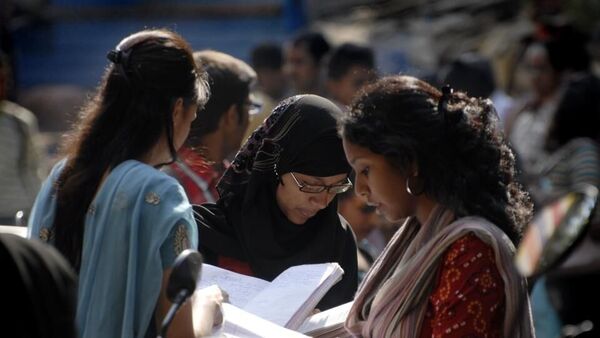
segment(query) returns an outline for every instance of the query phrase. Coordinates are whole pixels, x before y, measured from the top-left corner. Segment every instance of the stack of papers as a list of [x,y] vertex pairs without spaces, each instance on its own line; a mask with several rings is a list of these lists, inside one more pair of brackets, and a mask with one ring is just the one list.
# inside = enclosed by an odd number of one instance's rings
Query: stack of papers
[[[337,263],[322,263],[296,266],[289,268],[283,272],[271,282],[256,278],[247,276],[206,264],[203,264],[201,277],[196,288],[203,289],[216,284],[229,295],[229,304],[224,304],[225,322],[222,333],[231,335],[234,327],[237,332],[246,332],[238,336],[252,336],[247,333],[258,329],[259,321],[250,319],[257,317],[287,329],[296,330],[301,326],[330,288],[342,278],[343,271]],[[295,337],[299,334],[294,331]],[[275,336],[284,337],[280,334]]]

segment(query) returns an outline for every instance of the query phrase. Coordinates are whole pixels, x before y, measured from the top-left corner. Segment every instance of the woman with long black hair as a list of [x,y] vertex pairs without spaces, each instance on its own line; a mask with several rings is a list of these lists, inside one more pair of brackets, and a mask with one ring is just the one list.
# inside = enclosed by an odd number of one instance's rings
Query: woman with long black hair
[[[78,273],[79,279],[77,314],[77,324],[81,337],[140,337],[153,336],[170,306],[165,294],[166,286],[174,259],[182,250],[197,247],[197,232],[190,205],[181,186],[174,179],[156,169],[175,160],[176,152],[186,138],[199,106],[203,105],[208,95],[208,88],[193,60],[190,47],[178,34],[164,30],[147,30],[125,37],[108,56],[111,64],[95,97],[83,111],[82,117],[66,146],[66,158],[56,165],[38,195],[29,222],[29,237],[52,243],[67,259]],[[170,330],[172,336],[193,337],[191,307],[188,302],[176,316]]]

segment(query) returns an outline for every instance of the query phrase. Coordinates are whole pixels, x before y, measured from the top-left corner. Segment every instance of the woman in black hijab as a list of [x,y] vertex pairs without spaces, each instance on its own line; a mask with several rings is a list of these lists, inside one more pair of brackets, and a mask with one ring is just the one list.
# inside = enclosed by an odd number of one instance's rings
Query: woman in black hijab
[[342,280],[331,289],[319,303],[318,308],[324,310],[352,300],[357,286],[357,254],[355,240],[350,228],[338,215],[336,195],[351,188],[348,176],[350,169],[344,154],[341,141],[337,134],[335,116],[342,113],[332,102],[316,95],[300,95],[286,99],[277,106],[269,117],[248,139],[224,174],[217,187],[221,199],[215,204],[204,204],[194,208],[199,229],[200,249],[207,263],[270,281],[287,268],[297,265],[330,262],[338,262],[345,272]]
[[76,277],[70,266],[57,250],[39,241],[27,240],[12,234],[0,234],[0,264],[3,268],[4,273],[2,278],[4,295],[2,295],[4,311],[2,333],[10,332],[10,337],[37,338],[73,338],[77,337],[75,326],[76,288]]

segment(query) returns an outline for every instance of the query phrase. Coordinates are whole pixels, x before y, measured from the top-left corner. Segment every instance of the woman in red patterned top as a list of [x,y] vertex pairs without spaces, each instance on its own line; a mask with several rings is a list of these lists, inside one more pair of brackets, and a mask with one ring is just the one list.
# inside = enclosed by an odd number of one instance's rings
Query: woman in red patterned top
[[495,337],[528,338],[533,335],[525,281],[516,271],[512,263],[514,245],[519,241],[521,229],[530,219],[532,207],[527,195],[515,181],[514,158],[501,133],[491,101],[471,98],[462,93],[455,93],[447,86],[440,92],[423,81],[407,76],[393,76],[382,79],[366,88],[356,99],[349,114],[342,119],[340,129],[347,158],[356,173],[355,192],[391,221],[405,220],[360,286],[345,324],[348,333],[365,337]]

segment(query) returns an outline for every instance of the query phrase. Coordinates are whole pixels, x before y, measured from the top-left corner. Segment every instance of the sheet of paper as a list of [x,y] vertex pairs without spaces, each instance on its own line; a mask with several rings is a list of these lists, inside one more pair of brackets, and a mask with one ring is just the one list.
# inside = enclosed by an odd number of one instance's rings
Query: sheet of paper
[[27,238],[27,234],[28,228],[23,226],[2,225],[0,225],[0,233],[8,233],[16,235],[25,238]]
[[306,319],[306,320],[300,327],[298,331],[306,334],[310,334],[316,332],[323,331],[327,331],[321,329],[330,327],[334,328],[343,325],[348,315],[353,302],[349,302],[330,309],[316,314]]
[[[304,305],[312,297],[316,290],[334,274],[336,274],[335,278],[339,279],[343,271],[337,263],[324,263],[322,264],[315,264],[295,266],[290,268],[279,275],[271,284],[261,291],[244,306],[243,309],[270,321],[278,325],[294,329],[296,328],[287,325],[291,318],[302,310],[306,313],[299,314],[303,316],[297,325],[299,326],[304,319],[313,308],[305,308]],[[325,292],[319,292],[320,296],[319,299],[312,299],[315,306]]]
[[309,338],[298,332],[286,329],[236,307],[230,304],[224,303],[223,308],[225,322],[222,327],[213,336],[237,337],[252,338],[256,337],[275,338]]
[[251,299],[271,283],[269,282],[258,278],[247,276],[233,272],[208,264],[203,264],[200,276],[197,284],[197,288],[202,289],[216,284],[229,295],[229,303],[241,308],[243,308],[249,301]]

